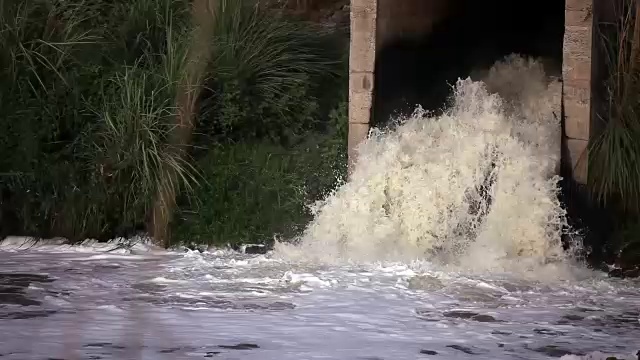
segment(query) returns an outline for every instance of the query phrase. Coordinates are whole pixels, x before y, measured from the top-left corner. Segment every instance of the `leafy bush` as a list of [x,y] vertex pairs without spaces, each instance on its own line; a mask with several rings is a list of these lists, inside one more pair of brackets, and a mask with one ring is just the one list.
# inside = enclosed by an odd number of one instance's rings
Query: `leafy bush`
[[[90,143],[77,145],[76,153],[83,155],[86,169],[90,172],[89,192],[95,195],[91,204],[100,206],[102,213],[93,211],[101,219],[113,218],[120,229],[129,229],[137,227],[149,212],[154,198],[163,185],[178,189],[182,186],[191,191],[191,185],[197,183],[197,173],[182,150],[175,147],[169,140],[177,112],[174,104],[178,79],[172,79],[177,74],[163,74],[160,69],[146,70],[137,66],[124,70],[124,74],[116,74],[109,84],[103,88],[104,96],[102,108],[97,112],[98,120],[85,137]],[[167,177],[168,173],[177,174],[178,184],[171,184],[172,179]],[[115,224],[103,220],[104,226]],[[96,204],[94,199],[103,200]]]
[[[308,206],[324,197],[346,178],[347,164],[346,157],[348,122],[346,92],[344,88],[335,95],[334,108],[328,113],[323,131],[307,132],[304,141],[286,146],[268,139],[256,142],[223,143],[213,146],[196,165],[202,172],[203,180],[191,198],[183,199],[175,225],[176,240],[200,243],[237,245],[243,243],[270,243],[274,237],[289,238],[300,232],[311,217]],[[317,108],[317,104],[307,104],[306,108]],[[285,98],[297,99],[297,95]]]
[[8,201],[25,232],[35,234],[44,233],[45,229],[57,226],[56,219],[67,194],[73,193],[75,186],[73,175],[80,167],[72,161],[73,154],[68,147],[78,125],[84,123],[87,114],[82,111],[82,95],[73,89],[80,81],[81,75],[91,79],[91,67],[83,68],[76,55],[95,43],[96,39],[86,28],[87,19],[81,11],[79,5],[72,2],[27,1],[23,2],[1,2],[0,59],[2,63],[0,98],[0,154],[11,154],[0,159],[0,186],[5,194],[3,202]]
[[185,240],[220,244],[229,243],[233,244],[256,240],[262,242],[270,239],[275,233],[288,234],[296,230],[299,220],[304,214],[304,178],[300,177],[299,165],[297,155],[278,146],[267,143],[251,144],[226,145],[211,151],[198,164],[203,171],[206,180],[196,193],[192,206],[183,208],[181,212],[184,221],[178,226],[178,237]]
[[[194,162],[185,149],[170,138],[178,111],[177,86],[183,84],[191,34],[189,0],[31,0],[20,2],[0,1],[0,153],[9,155],[0,158],[0,234],[22,234],[46,237],[63,236],[77,241],[87,237],[105,239],[143,230],[149,221],[150,208],[161,188],[184,192],[185,205],[183,215],[197,208],[201,213],[178,226],[185,240],[192,238],[239,239],[270,238],[272,233],[287,233],[303,223],[306,203],[330,187],[336,177],[331,173],[343,148],[328,114],[343,97],[333,89],[344,87],[344,50],[336,40],[342,36],[317,26],[272,15],[255,6],[255,2],[220,0],[214,13],[213,60],[207,67],[207,89],[200,98]],[[229,182],[241,175],[241,187]],[[197,190],[195,200],[187,191]],[[205,176],[198,187],[199,172]],[[327,169],[320,177],[317,169]]]
[[311,217],[306,206],[327,193],[346,170],[346,62],[340,45],[341,35],[298,20],[277,17],[254,6],[252,2],[223,1],[216,10],[217,17],[210,74],[201,104],[195,155],[204,180],[192,199],[183,199],[175,230],[177,240],[216,243],[269,242],[275,234],[287,238],[298,232]]
[[215,244],[270,243],[274,236],[289,238],[298,233],[310,218],[308,205],[327,195],[346,174],[345,148],[347,143],[333,133],[309,133],[310,140],[291,149],[268,142],[221,145],[213,149],[197,164],[202,173],[204,180],[189,200],[183,202],[175,225],[176,233],[175,239],[190,242]]
[[[162,22],[164,40],[152,36],[155,28],[136,29],[144,47],[136,49],[142,54],[131,63],[127,58],[113,59],[112,52],[132,34],[124,28],[99,26],[120,22],[126,25],[128,18],[112,19],[113,15],[140,16],[139,11],[123,11],[124,2],[34,0],[26,2],[1,3],[0,59],[5,66],[1,75],[4,87],[0,90],[0,152],[11,155],[0,160],[0,189],[4,212],[14,218],[14,228],[3,231],[40,236],[62,236],[75,240],[91,237],[105,238],[128,233],[142,227],[150,191],[160,185],[158,175],[164,167],[181,168],[182,181],[192,177],[188,164],[180,161],[176,151],[166,146],[164,140],[169,129],[166,120],[174,115],[175,84],[184,59],[184,50],[167,40],[185,35],[176,33],[171,26],[171,11],[160,12],[165,18],[155,15],[146,24]],[[172,5],[176,1],[153,2],[138,0],[130,9],[141,9],[140,3]]]

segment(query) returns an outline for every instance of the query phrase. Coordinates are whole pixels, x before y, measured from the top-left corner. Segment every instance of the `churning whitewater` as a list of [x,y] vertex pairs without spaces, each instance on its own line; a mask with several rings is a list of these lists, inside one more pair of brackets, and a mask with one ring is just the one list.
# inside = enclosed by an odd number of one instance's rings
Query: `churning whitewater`
[[565,213],[558,199],[559,179],[556,173],[560,159],[560,127],[554,82],[547,77],[541,63],[513,55],[494,65],[483,77],[482,81],[459,80],[453,89],[452,101],[440,116],[429,114],[419,108],[411,116],[399,118],[395,127],[388,130],[374,130],[359,149],[359,159],[350,180],[314,208],[315,218],[295,246],[278,243],[276,252],[288,258],[313,258],[322,262],[428,259],[449,264],[459,264],[479,270],[503,270],[510,264],[532,266],[564,260],[560,237],[567,227]]

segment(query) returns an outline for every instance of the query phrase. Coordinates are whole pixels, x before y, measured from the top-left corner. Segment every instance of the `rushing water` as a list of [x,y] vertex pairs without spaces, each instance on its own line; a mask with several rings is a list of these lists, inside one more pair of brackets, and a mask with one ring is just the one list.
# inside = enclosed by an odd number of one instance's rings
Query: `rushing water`
[[408,260],[425,257],[481,270],[502,270],[506,267],[524,269],[523,262],[534,268],[543,263],[562,261],[567,257],[561,247],[561,234],[566,225],[565,214],[557,197],[559,177],[554,176],[560,157],[560,124],[554,106],[555,88],[551,85],[539,63],[514,56],[492,67],[482,82],[469,79],[457,81],[451,104],[441,116],[430,116],[420,111],[401,121],[400,125],[387,131],[374,133],[360,148],[360,159],[349,182],[316,207],[317,216],[294,249],[285,244],[279,247],[279,252],[308,259],[310,253],[320,262],[388,260]]
[[640,284],[631,280],[616,280],[584,268],[571,252],[562,251],[561,237],[568,231],[564,212],[558,200],[559,123],[553,113],[554,93],[539,64],[515,57],[493,67],[480,82],[462,80],[456,85],[451,106],[437,117],[418,111],[389,130],[375,132],[360,148],[360,159],[351,180],[314,207],[315,219],[294,244],[279,243],[268,255],[251,255],[228,252],[161,252],[139,245],[132,248],[88,243],[77,247],[41,244],[32,248],[13,238],[0,245],[0,359],[184,359],[201,358],[278,360],[325,359],[490,359],[603,358],[599,352],[631,359],[640,347]]
[[580,279],[543,282],[502,275],[483,276],[443,270],[426,262],[375,262],[357,265],[326,265],[290,262],[270,256],[222,252],[202,253],[197,252],[157,254],[143,252],[136,255],[100,252],[92,248],[16,250],[0,252],[0,358],[25,360],[64,359],[193,359],[203,358],[276,360],[323,359],[544,359],[571,354],[586,354],[597,351],[629,356],[639,348],[640,328],[640,284],[629,281],[607,279],[605,275],[581,270]]

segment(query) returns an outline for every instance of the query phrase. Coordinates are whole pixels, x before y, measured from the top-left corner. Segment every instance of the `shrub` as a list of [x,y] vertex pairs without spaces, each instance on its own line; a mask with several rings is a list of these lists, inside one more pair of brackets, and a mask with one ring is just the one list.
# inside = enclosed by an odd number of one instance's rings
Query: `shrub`
[[74,90],[75,86],[91,78],[93,67],[85,66],[78,61],[78,55],[96,43],[96,37],[87,28],[88,18],[81,10],[80,5],[74,2],[34,1],[20,2],[1,2],[0,7],[0,61],[2,65],[0,76],[3,85],[0,92],[0,153],[9,155],[0,159],[0,189],[8,199],[22,230],[30,234],[41,234],[55,225],[55,220],[66,195],[75,189],[74,173],[78,172],[78,166],[72,162],[73,155],[67,145],[73,138],[78,125],[85,122],[87,114],[82,111],[82,94]]
[[276,142],[293,142],[320,122],[320,109],[317,83],[339,76],[343,62],[339,34],[310,23],[275,15],[257,6],[252,2],[221,0],[218,4],[213,43],[214,54],[209,73],[212,74],[207,83],[207,90],[202,101],[199,132],[206,135],[207,141],[244,141],[248,139],[269,139]]
[[[169,139],[177,112],[174,104],[178,79],[176,74],[163,73],[161,68],[149,70],[135,66],[124,70],[124,74],[116,74],[104,88],[103,106],[97,112],[98,120],[85,137],[88,143],[80,143],[75,152],[83,155],[85,168],[89,173],[88,192],[92,194],[92,206],[99,206],[100,210],[94,209],[93,213],[98,217],[93,221],[102,222],[107,228],[122,230],[142,227],[142,222],[151,209],[152,201],[162,186],[167,186],[173,189],[191,190],[191,185],[197,183],[197,173],[182,150],[171,144]],[[177,184],[172,183],[174,177],[167,177],[170,173],[176,175]]]
[[[0,94],[0,152],[12,155],[0,159],[0,188],[5,216],[11,211],[16,224],[10,231],[39,236],[64,236],[76,241],[88,237],[107,238],[139,228],[143,222],[148,200],[142,197],[158,186],[160,169],[166,167],[181,168],[182,180],[190,179],[188,164],[179,161],[175,151],[164,145],[168,125],[166,119],[174,115],[175,83],[185,53],[169,40],[178,35],[170,23],[175,0],[159,1],[138,0],[130,5],[126,2],[35,0],[34,1],[1,3],[0,60],[4,66],[0,74],[3,84]],[[147,15],[146,28],[135,28],[141,42],[130,53],[142,54],[132,61],[115,50],[133,33],[128,24]],[[154,11],[142,12],[152,4]],[[156,14],[164,5],[167,9]]]
[[266,242],[275,234],[279,233],[285,236],[295,231],[300,219],[304,217],[304,178],[300,178],[299,163],[294,154],[281,147],[267,143],[247,144],[241,143],[236,145],[226,145],[210,151],[198,164],[204,173],[205,182],[197,191],[191,207],[183,207],[181,211],[182,222],[177,227],[178,238],[190,241],[220,244],[236,244],[248,241]]
[[[317,26],[273,15],[246,1],[219,0],[216,10],[215,35],[211,40],[214,58],[207,66],[207,89],[199,100],[195,161],[170,137],[175,128],[177,86],[184,79],[190,33],[188,0],[114,0],[39,0],[0,2],[0,145],[0,170],[0,232],[48,237],[61,236],[77,241],[89,237],[104,239],[129,235],[146,227],[151,205],[160,189],[184,191],[182,215],[199,209],[199,217],[190,216],[178,226],[184,238],[245,239],[270,238],[272,233],[290,234],[305,222],[307,202],[333,185],[333,169],[342,148],[329,113],[342,98],[344,61],[338,35]],[[195,189],[197,193],[195,200],[188,192]],[[230,184],[240,176],[240,184]],[[333,112],[333,119],[343,115]]]
[[113,5],[113,15],[108,26],[111,31],[110,38],[113,45],[115,56],[111,55],[111,60],[117,63],[124,62],[128,64],[136,63],[140,64],[141,59],[151,66],[160,64],[164,60],[166,52],[171,51],[169,42],[173,32],[178,32],[182,29],[189,29],[189,0],[145,0],[125,1],[121,0]]
[[248,243],[270,243],[277,236],[287,239],[300,232],[311,217],[308,206],[328,194],[344,176],[347,167],[344,154],[345,142],[333,133],[309,133],[310,141],[291,148],[268,142],[228,144],[215,147],[197,164],[203,173],[204,180],[189,201],[183,201],[175,226],[175,240],[219,245]]
[[605,51],[608,76],[606,84],[608,103],[606,107],[607,114],[598,114],[604,125],[603,132],[591,143],[589,159],[590,185],[596,200],[606,205],[611,205],[623,211],[636,214],[640,213],[640,169],[637,165],[640,155],[640,65],[637,60],[639,55],[637,46],[640,40],[634,37],[635,9],[631,2],[625,1],[625,8],[620,10],[620,17],[612,33],[601,36]]
[[178,218],[174,223],[177,240],[226,244],[236,244],[244,242],[270,242],[275,234],[287,238],[297,233],[309,219],[308,205],[326,194],[346,170],[346,59],[339,44],[343,35],[297,20],[275,16],[257,7],[251,2],[223,1],[216,10],[217,17],[210,74],[201,104],[195,155],[199,160],[197,166],[203,175],[204,180],[192,199],[182,199]]
[[[269,139],[255,142],[223,143],[213,146],[197,164],[203,175],[203,180],[191,198],[182,199],[181,206],[175,224],[175,240],[220,245],[228,244],[233,245],[250,242],[257,243],[270,243],[274,236],[288,239],[299,233],[311,217],[308,205],[323,198],[345,178],[347,168],[346,153],[348,122],[347,113],[346,88],[334,96],[334,106],[324,121],[326,126],[320,131],[307,132],[303,142],[286,146]],[[315,104],[308,104],[307,108],[317,108]]]

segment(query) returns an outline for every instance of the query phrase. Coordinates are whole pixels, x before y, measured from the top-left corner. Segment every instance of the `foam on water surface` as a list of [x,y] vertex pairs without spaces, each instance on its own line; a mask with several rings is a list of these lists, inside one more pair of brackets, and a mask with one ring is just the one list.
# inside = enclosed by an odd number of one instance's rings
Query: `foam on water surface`
[[640,284],[629,281],[607,279],[604,274],[594,273],[580,280],[544,282],[500,275],[465,274],[443,270],[425,263],[384,262],[353,264],[292,263],[270,255],[247,255],[228,252],[212,254],[195,252],[112,259],[75,260],[86,257],[85,253],[54,251],[0,252],[3,271],[0,275],[0,353],[7,359],[87,358],[112,359],[181,359],[202,358],[212,354],[239,359],[417,359],[427,355],[435,359],[543,359],[567,355],[582,356],[594,352],[628,355],[637,350],[634,342],[640,335]]
[[145,255],[154,254],[158,255],[163,254],[167,254],[165,250],[153,245],[151,240],[147,238],[135,237],[130,239],[118,238],[105,242],[100,242],[91,238],[78,243],[71,243],[66,239],[62,238],[50,239],[41,239],[29,237],[11,236],[0,241],[0,250],[7,252],[12,251],[23,251],[27,250],[35,252],[39,251],[54,252],[70,252],[93,253],[93,256],[105,258],[109,256],[117,257],[121,255],[140,254]]

